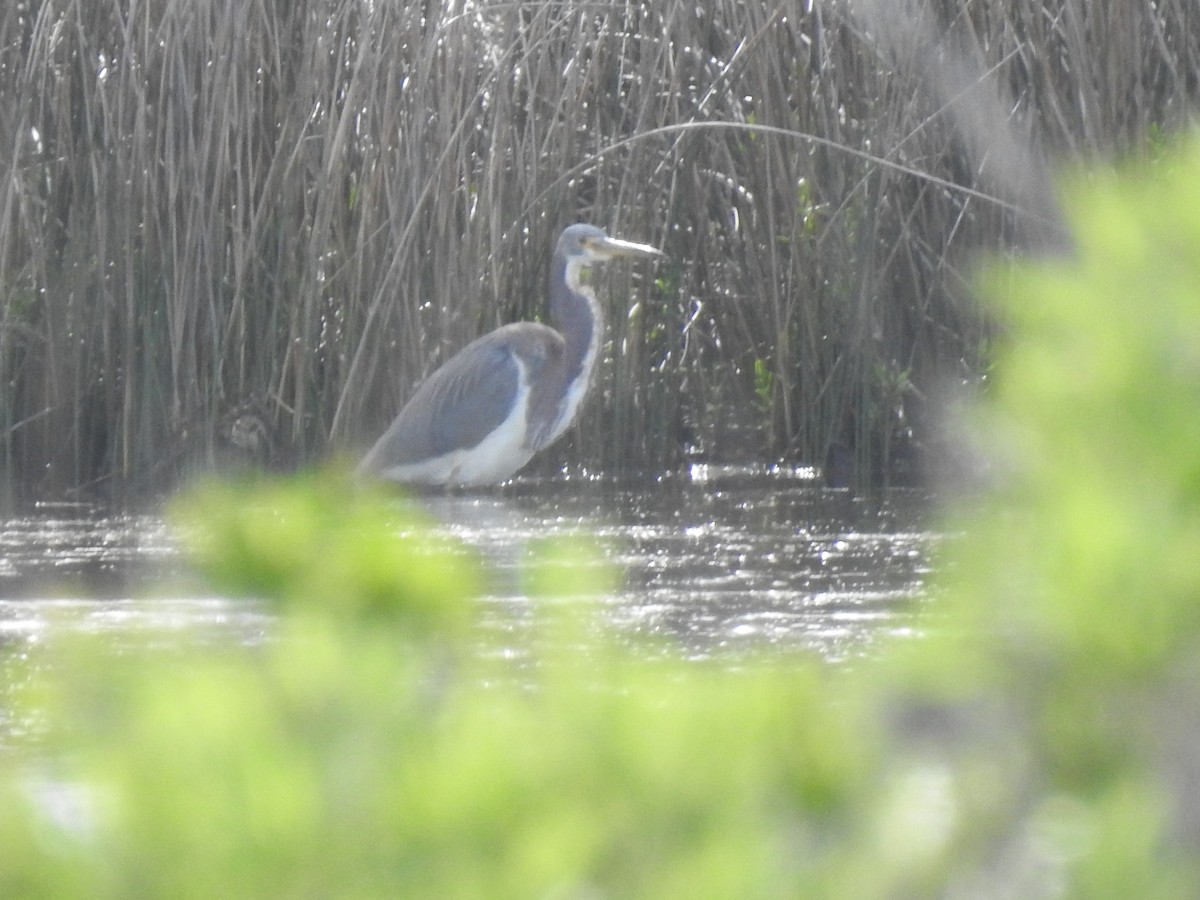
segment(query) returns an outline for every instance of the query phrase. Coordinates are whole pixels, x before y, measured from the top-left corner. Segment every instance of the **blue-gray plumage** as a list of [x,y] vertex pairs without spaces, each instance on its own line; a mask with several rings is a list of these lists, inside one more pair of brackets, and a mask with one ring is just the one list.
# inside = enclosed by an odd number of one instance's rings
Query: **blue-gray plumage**
[[557,439],[573,420],[587,390],[602,337],[603,321],[597,298],[581,277],[587,265],[620,256],[661,256],[657,248],[610,238],[597,227],[578,223],[565,229],[557,242],[550,275],[550,316],[557,329],[538,323],[524,322],[503,326],[466,346],[424,381],[359,466],[360,472],[400,481],[439,485],[475,485],[503,481],[519,470],[538,451]]

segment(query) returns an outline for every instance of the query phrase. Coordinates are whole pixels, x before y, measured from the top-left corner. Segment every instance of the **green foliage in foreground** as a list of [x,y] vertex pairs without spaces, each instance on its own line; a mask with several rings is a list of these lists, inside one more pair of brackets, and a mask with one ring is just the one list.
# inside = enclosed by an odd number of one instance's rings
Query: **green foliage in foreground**
[[415,514],[329,478],[249,491],[210,487],[179,506],[200,563],[221,589],[277,600],[279,623],[263,647],[119,654],[91,642],[51,643],[23,702],[47,734],[26,758],[10,750],[0,793],[0,896],[844,897],[1191,896],[1200,876],[1200,602],[1200,146],[1192,146],[1145,176],[1097,176],[1073,187],[1078,258],[990,275],[989,285],[1012,325],[994,394],[976,424],[996,460],[995,486],[959,529],[926,636],[852,672],[797,658],[731,667],[645,659],[597,634],[585,601],[549,602],[580,585],[555,552],[532,564],[546,599],[533,664],[516,668],[474,626],[479,571],[463,552],[431,540]]

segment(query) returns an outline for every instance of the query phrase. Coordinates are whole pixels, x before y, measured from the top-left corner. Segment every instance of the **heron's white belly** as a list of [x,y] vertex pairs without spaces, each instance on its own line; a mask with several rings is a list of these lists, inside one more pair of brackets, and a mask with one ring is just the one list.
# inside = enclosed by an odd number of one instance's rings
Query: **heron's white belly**
[[507,418],[475,447],[457,449],[431,459],[390,467],[381,473],[384,477],[403,482],[436,485],[462,485],[467,486],[497,483],[511,477],[532,458],[533,452],[526,447],[527,415],[529,389],[522,376],[514,408]]

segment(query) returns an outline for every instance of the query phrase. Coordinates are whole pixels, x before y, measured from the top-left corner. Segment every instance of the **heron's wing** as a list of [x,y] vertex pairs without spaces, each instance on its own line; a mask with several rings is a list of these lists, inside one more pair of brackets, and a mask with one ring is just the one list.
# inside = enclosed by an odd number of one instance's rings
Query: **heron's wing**
[[372,470],[435,458],[454,450],[474,447],[499,426],[509,414],[519,387],[519,371],[515,356],[519,351],[523,360],[528,358],[524,351],[535,333],[510,326],[488,334],[465,347],[421,384],[413,396],[364,460],[363,467]]

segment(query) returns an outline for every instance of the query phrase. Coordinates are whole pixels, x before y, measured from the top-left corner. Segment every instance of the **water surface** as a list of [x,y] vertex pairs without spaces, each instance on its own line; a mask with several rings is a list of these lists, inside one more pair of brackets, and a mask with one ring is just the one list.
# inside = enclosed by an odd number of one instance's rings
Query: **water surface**
[[[913,631],[936,537],[928,528],[928,500],[918,492],[892,491],[868,499],[818,487],[811,472],[698,467],[674,479],[621,482],[588,479],[520,480],[493,492],[428,496],[421,500],[444,531],[478,553],[490,578],[482,623],[520,656],[536,610],[526,597],[526,574],[533,549],[546,537],[581,535],[616,578],[618,587],[597,598],[602,614],[622,636],[654,653],[677,653],[690,658],[807,649],[835,661],[870,652],[879,643]],[[258,641],[269,635],[272,619],[260,604],[214,596],[188,574],[173,534],[157,515],[112,515],[88,505],[42,505],[0,523],[0,643],[34,641],[52,625],[102,633],[117,641],[139,641],[147,626],[189,642]]]

